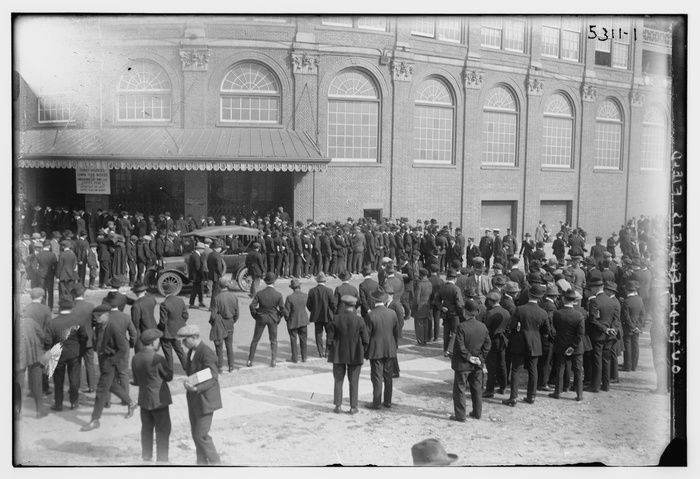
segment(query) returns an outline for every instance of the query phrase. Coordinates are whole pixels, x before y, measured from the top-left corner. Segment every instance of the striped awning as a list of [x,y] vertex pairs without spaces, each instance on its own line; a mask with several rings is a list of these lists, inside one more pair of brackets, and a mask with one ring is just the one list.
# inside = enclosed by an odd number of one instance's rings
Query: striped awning
[[323,171],[330,160],[323,156],[316,144],[308,134],[281,128],[218,128],[194,129],[145,127],[138,128],[78,129],[74,128],[25,130],[19,133],[19,153],[16,165],[25,168],[90,168],[107,167],[112,169],[183,170],[247,171]]

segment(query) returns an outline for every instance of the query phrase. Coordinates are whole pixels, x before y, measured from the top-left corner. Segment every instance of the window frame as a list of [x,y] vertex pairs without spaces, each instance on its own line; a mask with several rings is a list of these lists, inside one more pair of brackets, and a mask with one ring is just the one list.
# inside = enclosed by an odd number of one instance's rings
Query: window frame
[[[622,108],[618,102],[611,98],[605,98],[597,107],[595,121],[596,125],[595,136],[595,143],[594,170],[609,171],[623,171],[623,152],[625,136],[624,128],[625,122]],[[598,164],[599,160],[598,152],[599,132],[599,127],[602,125],[618,125],[619,127],[620,135],[617,158],[618,166],[602,166]],[[598,116],[600,109],[605,102],[609,102],[614,105],[619,115],[619,119],[604,118]]]
[[554,96],[560,97],[568,106],[570,110],[569,116],[558,113],[547,112],[547,103],[546,103],[543,110],[543,147],[546,153],[546,141],[544,136],[545,130],[545,123],[547,119],[552,119],[567,120],[570,122],[569,151],[569,161],[567,165],[559,164],[546,163],[544,151],[543,153],[541,166],[544,168],[548,168],[565,170],[574,168],[575,131],[575,110],[573,106],[573,103],[567,95],[560,91],[552,93],[548,99],[550,102]]
[[[545,29],[555,30],[557,33],[557,54],[555,55],[544,53],[543,47],[541,50],[541,56],[547,58],[578,63],[581,63],[581,52],[582,26],[581,19],[575,16],[573,17],[578,20],[579,26],[579,30],[573,30],[565,26],[564,16],[555,16],[558,20],[558,26],[546,23],[549,17],[541,23],[542,29],[541,41],[543,46],[545,45],[545,37],[544,33]],[[564,51],[563,45],[565,32],[570,33],[575,33],[577,36],[577,58],[564,57],[562,52]]]
[[[617,70],[630,70],[630,59],[631,53],[630,49],[631,43],[629,39],[629,35],[623,35],[624,38],[612,38],[612,33],[608,33],[609,39],[605,41],[596,40],[596,46],[594,52],[595,57],[594,60],[595,65],[609,68],[613,68]],[[631,17],[622,17],[614,16],[612,17],[603,17],[603,25],[612,26],[612,31],[620,29],[629,33],[632,27]],[[625,66],[615,65],[615,59],[619,56],[615,52],[615,47],[619,45],[624,45],[626,49],[626,59]],[[597,52],[608,53],[609,64],[597,63]],[[623,22],[627,26],[622,26]]]
[[661,151],[668,153],[669,142],[667,141],[668,135],[668,121],[666,113],[664,112],[662,108],[656,105],[651,105],[648,109],[656,109],[661,116],[662,123],[654,123],[648,120],[647,117],[648,110],[644,112],[644,116],[642,122],[642,141],[640,157],[640,170],[650,172],[663,170],[663,156],[660,156],[658,160],[658,166],[648,166],[645,156],[647,153],[646,145],[643,139],[654,137],[651,135],[647,135],[645,132],[647,128],[659,128],[661,132],[660,136],[663,140]]
[[[482,144],[480,165],[483,167],[494,168],[516,168],[519,166],[520,114],[519,104],[517,96],[513,90],[505,84],[497,84],[492,87],[487,94],[488,96],[492,90],[499,88],[504,89],[510,96],[514,105],[514,110],[489,106],[487,106],[485,100],[482,109],[482,122],[481,120],[482,133],[481,146]],[[488,162],[483,159],[486,153],[484,148],[485,138],[483,137],[486,133],[484,113],[499,113],[514,116],[515,120],[515,137],[513,151],[513,163],[495,162]]]
[[[321,18],[321,25],[324,26],[336,28],[341,28],[356,29],[368,31],[381,32],[385,33],[389,31],[389,26],[388,17],[381,15],[334,15],[336,16],[323,15]],[[370,17],[374,17],[384,19],[384,28],[365,26],[360,26],[361,20]],[[347,18],[350,22],[342,23],[327,20],[335,18]]]
[[[37,97],[37,123],[42,125],[49,124],[70,124],[75,122],[74,114],[76,110],[74,99],[65,94],[50,94]],[[52,120],[42,120],[42,102],[47,101],[47,100],[57,102],[55,103],[68,106],[68,119]]]
[[[236,63],[226,70],[222,78],[218,92],[219,98],[219,124],[229,126],[263,126],[272,127],[281,125],[282,119],[282,86],[277,76],[271,68],[265,64],[260,62],[248,60],[244,60]],[[277,118],[275,121],[267,120],[244,120],[224,119],[223,114],[224,106],[223,102],[227,99],[236,99],[234,98],[248,99],[253,100],[276,99],[277,105]],[[231,72],[238,67],[245,65],[255,65],[265,70],[277,90],[273,92],[268,92],[264,90],[249,90],[247,94],[245,90],[224,90],[224,83]],[[233,104],[231,108],[233,111]]]
[[[496,19],[500,20],[500,26],[490,25],[484,25],[483,20],[480,27],[480,47],[488,50],[499,51],[510,53],[523,54],[527,53],[527,31],[526,33],[527,22],[527,18],[517,17],[490,16],[481,18]],[[522,27],[522,50],[505,47],[505,38],[504,34],[506,30],[505,22],[520,23]],[[484,28],[498,31],[499,46],[497,47],[493,45],[485,44],[483,40],[484,37],[483,32]]]
[[[456,109],[456,100],[455,95],[447,81],[437,76],[428,76],[421,84],[416,91],[413,103],[414,111],[413,120],[414,140],[420,140],[415,134],[417,115],[419,108],[430,108],[449,111],[450,125],[450,148],[448,160],[435,160],[418,158],[416,153],[419,149],[412,147],[413,157],[413,163],[423,165],[455,165]],[[450,99],[450,104],[424,101],[418,100],[416,97],[426,83],[431,81],[435,81],[441,84],[445,88]]]
[[[433,39],[439,41],[454,44],[462,44],[464,36],[463,33],[464,26],[463,17],[459,16],[420,16],[414,18],[411,30],[411,35],[420,37]],[[446,18],[452,20],[457,20],[458,24],[459,39],[454,39],[447,37],[444,33],[445,29],[441,27],[440,22]],[[424,23],[432,23],[432,33],[421,31],[416,28],[416,23],[419,18],[423,20]]]
[[[127,75],[133,75],[137,73],[136,71],[121,75],[117,81],[115,100],[116,119],[118,124],[127,124],[131,123],[140,124],[146,124],[171,123],[173,120],[173,93],[172,80],[163,66],[156,62],[149,59],[138,59],[134,61],[134,65],[145,64],[154,66],[161,71],[168,83],[170,88],[130,89],[121,87],[122,82]],[[139,96],[156,96],[168,102],[168,118],[121,118],[121,102],[122,98],[126,99]],[[160,109],[164,108],[165,102],[163,102]],[[128,110],[128,103],[124,106]]]

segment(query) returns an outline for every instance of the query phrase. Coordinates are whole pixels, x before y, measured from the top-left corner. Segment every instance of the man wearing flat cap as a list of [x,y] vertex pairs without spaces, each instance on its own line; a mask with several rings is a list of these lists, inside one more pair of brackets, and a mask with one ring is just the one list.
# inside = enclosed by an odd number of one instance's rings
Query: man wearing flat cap
[[357,413],[358,399],[359,376],[365,352],[368,346],[369,340],[365,322],[356,312],[357,297],[349,295],[343,295],[340,299],[340,304],[337,314],[329,325],[328,334],[328,362],[333,363],[335,413],[341,413],[343,383],[346,372],[348,377],[351,414]]
[[635,280],[629,280],[625,286],[626,295],[624,299],[621,303],[621,321],[623,330],[624,346],[624,353],[623,371],[635,371],[637,367],[639,358],[639,336],[643,328],[646,316],[646,312],[642,298],[638,294],[639,282]]
[[[209,434],[213,418],[214,411],[222,408],[222,402],[215,354],[201,339],[199,329],[196,325],[185,325],[177,331],[177,335],[188,350],[185,366],[185,371],[188,376],[184,383],[192,436],[195,443],[197,463],[199,465],[214,465],[220,463],[220,457]],[[199,383],[195,375],[207,372],[211,377]]]
[[459,458],[456,454],[447,453],[441,443],[436,439],[431,438],[422,441],[412,446],[413,466],[434,466],[449,465]]
[[166,361],[163,356],[156,354],[160,347],[160,339],[164,335],[157,329],[151,328],[143,331],[140,336],[141,348],[132,359],[131,364],[135,386],[139,386],[138,404],[140,408],[142,460],[149,462],[153,459],[153,438],[155,430],[156,448],[156,461],[160,463],[168,462],[169,444],[169,438],[171,430],[171,422],[169,408],[172,401],[168,383],[173,377],[173,370],[169,369]]
[[209,323],[211,327],[209,339],[214,342],[217,358],[217,367],[220,374],[223,372],[223,350],[225,345],[227,356],[228,372],[232,372],[234,368],[234,357],[232,340],[234,331],[234,325],[239,317],[239,308],[238,299],[233,291],[233,286],[231,282],[222,277],[217,280],[218,295],[212,297]]
[[[316,278],[317,285],[309,290],[306,306],[310,313],[310,322],[315,323],[315,335],[317,350],[320,357],[326,357],[327,351],[327,343],[328,325],[332,320],[336,306],[333,291],[325,285],[327,279],[324,273],[319,273]],[[324,346],[323,337],[324,329],[326,333],[326,343]]]
[[[137,299],[130,308],[131,320],[139,336],[145,331],[149,329],[157,328],[157,324],[155,317],[156,300],[154,296],[148,293],[146,285],[138,283],[132,287],[132,291],[136,294]],[[141,341],[137,340],[135,346],[136,353],[141,349],[142,345]]]
[[393,367],[397,352],[397,347],[399,335],[399,323],[395,312],[386,307],[387,295],[380,288],[372,293],[371,298],[374,304],[368,315],[367,324],[369,343],[366,351],[365,358],[370,360],[371,370],[371,379],[373,387],[373,402],[365,404],[368,409],[380,409],[382,404],[382,384],[384,388],[384,395],[383,405],[387,408],[391,407],[393,387]]
[[530,404],[534,403],[536,395],[536,389],[538,377],[537,362],[542,353],[541,337],[549,334],[547,313],[537,303],[545,294],[545,287],[539,283],[531,284],[528,294],[528,302],[518,307],[515,313],[511,318],[508,328],[510,339],[510,349],[512,361],[510,393],[509,399],[503,401],[503,404],[513,407],[517,404],[519,377],[520,370],[525,366],[528,373],[527,394],[523,401]]
[[292,356],[287,361],[297,363],[301,355],[301,362],[306,362],[307,354],[307,329],[309,322],[309,317],[306,306],[308,298],[308,294],[301,292],[301,284],[298,278],[292,278],[290,285],[292,292],[285,300],[285,304],[287,328],[290,339]]
[[[616,306],[615,302],[604,292],[602,279],[598,277],[593,277],[588,285],[590,289],[591,295],[588,299],[588,329],[593,348],[592,357],[591,385],[588,391],[595,393],[608,390],[609,386],[612,355],[612,350],[619,328],[615,316]],[[617,320],[619,324],[619,315]]]
[[576,392],[576,400],[581,402],[583,391],[583,355],[584,351],[583,338],[585,334],[585,317],[582,312],[574,307],[577,300],[577,293],[572,289],[568,289],[563,296],[563,307],[553,313],[553,325],[556,331],[553,347],[554,357],[554,365],[556,380],[554,392],[548,395],[558,400],[563,389],[565,369],[569,366],[573,369],[574,377],[574,388]]
[[277,343],[277,328],[281,318],[287,315],[282,294],[274,288],[277,277],[274,273],[266,273],[264,277],[266,287],[255,294],[249,308],[251,315],[255,320],[255,328],[253,338],[251,342],[247,364],[248,368],[252,366],[258,343],[266,326],[267,327],[271,351],[270,367],[276,367]]

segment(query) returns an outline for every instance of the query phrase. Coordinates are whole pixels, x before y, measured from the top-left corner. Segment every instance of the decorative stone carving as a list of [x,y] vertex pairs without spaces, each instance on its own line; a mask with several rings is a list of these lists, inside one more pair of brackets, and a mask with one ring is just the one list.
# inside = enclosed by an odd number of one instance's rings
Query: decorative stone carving
[[391,64],[392,76],[395,81],[404,81],[411,82],[414,70],[414,64],[403,61],[392,61]]
[[643,107],[645,100],[645,94],[641,89],[636,88],[631,91],[630,94],[631,103],[633,107]]
[[597,90],[595,86],[591,84],[582,84],[582,93],[583,101],[591,102],[595,102],[597,98]]
[[528,95],[537,95],[541,96],[543,92],[543,88],[544,84],[542,80],[538,79],[539,78],[528,77],[527,81]]
[[464,84],[465,88],[472,89],[481,89],[483,82],[483,72],[478,71],[474,70],[467,70],[465,69],[463,74],[464,78]]
[[180,49],[180,57],[183,71],[207,71],[208,63],[212,51],[207,48],[195,48],[191,49]]
[[318,65],[320,61],[319,57],[308,53],[292,53],[292,62],[294,74],[307,74],[314,75],[318,73]]

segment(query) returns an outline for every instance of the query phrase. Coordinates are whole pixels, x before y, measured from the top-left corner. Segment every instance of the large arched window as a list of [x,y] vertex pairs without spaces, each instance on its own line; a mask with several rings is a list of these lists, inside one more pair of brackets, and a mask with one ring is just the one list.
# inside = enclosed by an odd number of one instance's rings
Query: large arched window
[[488,92],[484,106],[483,117],[484,116],[482,142],[482,163],[489,165],[498,165],[515,166],[516,162],[517,136],[518,111],[516,102],[512,93],[505,86],[497,86]]
[[280,122],[280,105],[281,97],[279,84],[273,73],[263,65],[251,62],[236,64],[225,76],[221,84],[220,97],[220,121],[229,123],[256,123],[275,124]]
[[621,163],[622,127],[623,125],[621,112],[617,104],[613,100],[607,99],[600,103],[596,116],[596,147],[595,168],[606,169],[620,169]]
[[564,95],[558,93],[549,97],[545,105],[543,123],[543,166],[554,167],[571,168],[572,162],[573,111],[570,103]]
[[119,121],[136,121],[140,122],[159,121],[169,121],[171,117],[172,89],[170,80],[163,68],[153,62],[142,60],[127,65],[127,72],[120,77],[117,88],[117,117]]
[[337,75],[330,84],[328,95],[328,154],[332,159],[360,161],[378,161],[379,125],[379,94],[377,88],[368,74],[358,70],[346,70]]
[[453,155],[453,131],[454,103],[452,95],[445,83],[435,78],[429,78],[421,84],[416,94],[414,116],[414,160],[441,163],[452,163]]
[[667,138],[666,117],[662,110],[657,107],[653,106],[646,109],[644,113],[643,122],[641,165],[641,169],[661,169],[664,163],[664,160],[667,155]]

